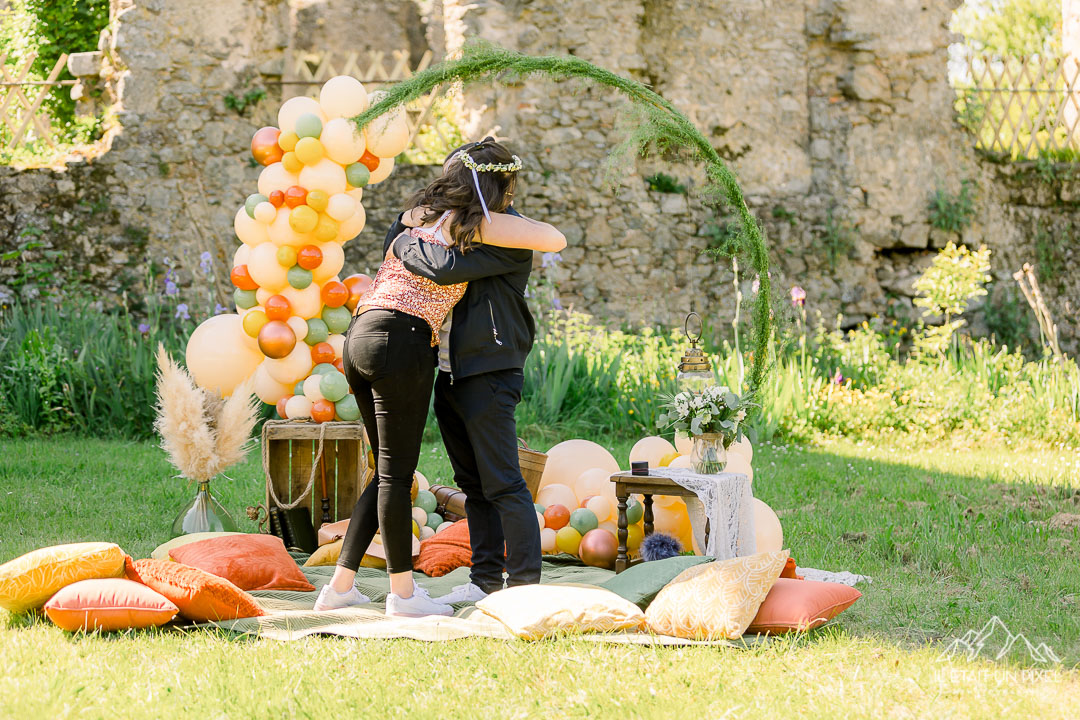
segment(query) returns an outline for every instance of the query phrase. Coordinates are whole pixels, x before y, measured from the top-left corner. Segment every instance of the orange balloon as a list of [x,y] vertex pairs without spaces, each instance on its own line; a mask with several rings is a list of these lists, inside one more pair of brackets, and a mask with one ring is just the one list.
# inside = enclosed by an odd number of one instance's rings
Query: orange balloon
[[361,296],[369,290],[373,282],[371,278],[364,274],[355,274],[348,277],[343,281],[350,293],[349,298],[346,304],[350,311],[355,310]]
[[568,524],[570,517],[570,511],[564,506],[560,504],[554,504],[546,507],[543,514],[546,528],[550,528],[557,531]]
[[334,349],[328,342],[320,342],[311,347],[311,352],[313,363],[317,364],[324,363],[333,363],[336,356]]
[[293,185],[285,191],[284,197],[284,201],[287,207],[294,208],[306,204],[307,190],[302,187]]
[[362,163],[369,171],[374,172],[377,168],[381,160],[380,158],[366,149],[364,153],[360,158],[358,162]]
[[273,190],[269,196],[269,200],[275,208],[280,208],[284,203],[284,193],[280,190]]
[[234,286],[242,290],[256,290],[259,286],[252,278],[249,272],[246,264],[233,267],[230,273],[230,278]]
[[297,263],[302,269],[312,270],[318,267],[322,262],[323,257],[322,252],[319,248],[313,245],[306,245],[300,249],[297,255]]
[[[343,374],[345,373],[343,362],[343,358],[337,358],[333,363],[334,367]],[[352,389],[350,386],[349,392],[352,393]]]
[[337,281],[329,281],[322,287],[321,296],[324,304],[329,307],[334,308],[344,305],[350,298],[350,294],[349,290],[344,283]]
[[293,395],[288,395],[278,400],[276,404],[276,411],[279,417],[283,419],[288,419],[285,411],[285,406],[287,402]]
[[277,359],[285,357],[291,352],[296,345],[296,336],[291,327],[279,320],[272,320],[265,324],[259,332],[258,337],[259,348],[266,357]]
[[328,400],[323,399],[313,402],[311,412],[311,418],[318,423],[332,421],[335,416],[335,407],[334,403]]
[[265,304],[265,313],[270,320],[283,321],[288,319],[292,311],[291,304],[288,299],[281,295],[274,295],[267,300]]
[[278,139],[280,135],[280,129],[268,125],[255,132],[251,144],[251,151],[254,158],[260,165],[267,166],[281,160],[283,153],[278,144]]

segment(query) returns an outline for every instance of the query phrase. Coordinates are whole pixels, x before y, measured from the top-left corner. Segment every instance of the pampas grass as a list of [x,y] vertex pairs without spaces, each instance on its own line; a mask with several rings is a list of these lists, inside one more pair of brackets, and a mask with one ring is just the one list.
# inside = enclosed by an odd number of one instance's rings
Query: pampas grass
[[228,467],[242,460],[250,446],[251,433],[257,421],[258,406],[247,383],[237,388],[230,397],[223,399],[196,386],[190,376],[165,350],[163,346],[158,346],[157,413],[155,428],[162,438],[162,447],[183,477],[200,482],[207,481],[224,471]]

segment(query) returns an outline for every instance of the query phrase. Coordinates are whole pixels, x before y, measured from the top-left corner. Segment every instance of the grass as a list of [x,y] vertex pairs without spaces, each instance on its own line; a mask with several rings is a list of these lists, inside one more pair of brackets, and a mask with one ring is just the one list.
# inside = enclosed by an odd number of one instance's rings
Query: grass
[[[365,716],[476,717],[478,707],[498,717],[670,717],[674,707],[689,716],[726,717],[921,717],[1070,717],[1080,680],[1075,668],[1080,658],[1080,534],[1048,524],[1056,513],[1080,513],[1080,459],[1071,451],[904,449],[842,442],[809,448],[762,443],[755,456],[755,493],[779,512],[792,553],[800,565],[872,575],[862,599],[828,628],[749,650],[617,648],[569,639],[527,645],[478,640],[431,645],[410,641],[359,641],[315,637],[292,643],[243,639],[209,633],[141,632],[119,635],[67,635],[40,618],[0,617],[0,716],[205,716],[337,717],[363,708]],[[151,443],[64,439],[0,441],[0,562],[49,543],[111,539],[135,556],[144,556],[166,537],[168,522],[190,494]],[[994,614],[1034,642],[1046,642],[1065,662],[1049,671],[987,660],[935,662],[944,642],[985,624]],[[253,457],[217,488],[225,505],[237,516],[262,493],[258,461]],[[441,445],[426,445],[419,468],[431,479],[449,477]],[[631,442],[607,443],[624,462]]]

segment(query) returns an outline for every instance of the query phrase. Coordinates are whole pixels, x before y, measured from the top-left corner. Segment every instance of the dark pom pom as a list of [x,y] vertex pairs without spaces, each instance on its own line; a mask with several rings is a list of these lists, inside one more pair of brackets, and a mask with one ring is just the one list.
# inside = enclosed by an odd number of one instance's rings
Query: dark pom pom
[[654,533],[644,538],[640,546],[640,554],[643,561],[651,561],[664,559],[680,555],[682,551],[682,547],[678,540],[671,536],[663,533]]

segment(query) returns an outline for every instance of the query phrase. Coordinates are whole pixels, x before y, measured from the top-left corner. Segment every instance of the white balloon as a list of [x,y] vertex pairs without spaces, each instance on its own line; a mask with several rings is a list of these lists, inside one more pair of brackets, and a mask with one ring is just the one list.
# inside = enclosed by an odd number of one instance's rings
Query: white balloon
[[691,468],[691,459],[689,455],[681,455],[671,462],[668,467],[675,468]]
[[541,551],[546,554],[554,553],[556,549],[557,534],[555,530],[550,528],[545,528],[541,530]]
[[352,122],[343,118],[336,118],[329,121],[324,127],[319,139],[325,150],[327,157],[342,165],[348,165],[357,161],[365,153],[366,145],[364,133],[359,131]]
[[[334,350],[336,359],[342,357],[345,340],[345,336],[341,334],[330,334],[327,341]],[[425,478],[421,484],[421,489],[428,489],[422,485],[427,482]]]
[[760,553],[764,552],[777,551],[783,549],[783,530],[777,515],[767,504],[757,498],[753,498],[754,525],[756,538],[756,552]]
[[276,216],[277,212],[277,208],[270,202],[265,201],[257,204],[254,209],[254,217],[257,222],[264,224],[268,224],[272,223]]
[[689,436],[689,435],[679,430],[676,434],[674,444],[678,452],[683,455],[689,455],[692,449],[693,441]]
[[304,96],[292,97],[283,103],[278,114],[278,127],[282,133],[294,132],[297,119],[302,115],[308,113],[316,114],[325,126],[327,117],[319,102]]
[[251,247],[245,244],[241,244],[237,248],[234,254],[233,262],[232,266],[234,267],[247,264],[251,253]]
[[748,476],[749,480],[753,482],[753,470],[750,462],[746,460],[745,456],[739,453],[731,453],[729,449],[727,461],[723,472],[744,474]]
[[748,463],[752,462],[753,456],[753,448],[748,438],[744,435],[741,439],[731,444],[728,449],[729,457],[732,452],[738,453],[744,456]]
[[286,322],[293,331],[296,337],[297,342],[303,341],[308,332],[308,327],[307,322],[304,318],[294,315],[288,318]]
[[537,511],[536,515],[539,527],[542,531],[545,528],[546,524],[543,514]]
[[650,468],[659,468],[661,459],[670,454],[676,452],[676,448],[670,441],[658,436],[650,436],[637,441],[631,450],[629,456],[629,462],[646,461]]
[[302,395],[295,395],[286,400],[285,411],[288,419],[299,419],[311,417],[312,401]]
[[369,102],[369,96],[361,82],[350,76],[342,75],[329,79],[322,87],[320,93],[319,104],[328,118],[343,118],[355,116],[367,109]]
[[436,530],[426,525],[421,527],[421,531],[420,540],[423,541],[428,539],[436,534]]
[[411,511],[412,519],[422,528],[426,526],[427,522],[427,513],[423,508],[417,507],[413,507]]
[[320,389],[320,384],[322,379],[322,375],[311,375],[304,380],[303,385],[303,395],[313,402],[325,399]]

